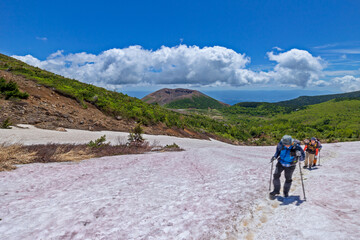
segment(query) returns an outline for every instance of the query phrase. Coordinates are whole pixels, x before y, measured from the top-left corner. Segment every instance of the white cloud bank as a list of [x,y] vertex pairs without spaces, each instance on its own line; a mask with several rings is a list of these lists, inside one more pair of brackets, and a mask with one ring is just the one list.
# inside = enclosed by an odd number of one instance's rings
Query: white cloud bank
[[356,91],[360,90],[360,77],[356,78],[356,77],[349,75],[348,75],[341,77],[337,77],[333,79],[333,81],[334,83],[339,85],[342,90],[348,92],[352,91]]
[[271,51],[267,54],[270,60],[277,63],[273,70],[267,72],[250,70],[246,68],[250,63],[250,58],[244,54],[238,53],[233,50],[218,46],[200,48],[196,46],[179,45],[174,47],[168,47],[164,46],[155,51],[143,49],[140,45],[121,49],[111,49],[96,55],[83,52],[64,55],[62,51],[58,51],[50,55],[46,60],[42,61],[30,55],[14,57],[31,65],[68,77],[73,78],[89,83],[101,85],[148,85],[167,84],[212,86],[216,85],[241,86],[255,84],[264,84],[274,81],[278,83],[293,86],[305,87],[310,83],[320,86],[324,85],[324,81],[318,79],[323,75],[322,69],[327,65],[320,57],[314,57],[307,51],[295,49],[277,54]]

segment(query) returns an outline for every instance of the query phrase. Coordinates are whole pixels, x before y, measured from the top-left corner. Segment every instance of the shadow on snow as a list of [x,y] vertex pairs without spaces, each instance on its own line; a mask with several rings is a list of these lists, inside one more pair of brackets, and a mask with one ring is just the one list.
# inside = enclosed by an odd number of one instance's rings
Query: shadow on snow
[[281,202],[283,203],[279,205],[287,205],[295,203],[297,203],[294,205],[298,206],[300,205],[305,201],[300,199],[300,196],[290,196],[286,198],[285,198],[281,196],[277,196],[276,199]]

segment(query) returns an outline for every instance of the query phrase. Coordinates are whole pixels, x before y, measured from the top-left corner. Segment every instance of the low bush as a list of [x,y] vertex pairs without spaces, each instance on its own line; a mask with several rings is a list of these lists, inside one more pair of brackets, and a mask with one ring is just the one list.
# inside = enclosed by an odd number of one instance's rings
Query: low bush
[[88,146],[93,148],[96,147],[102,147],[110,144],[108,143],[106,143],[106,135],[104,135],[94,141],[91,140],[88,144]]
[[179,147],[180,146],[175,143],[174,143],[170,145],[167,145],[163,148],[167,151],[183,151],[183,149]]
[[29,96],[29,94],[25,92],[20,92],[20,91],[16,82],[11,81],[7,83],[5,79],[4,78],[0,78],[0,95],[2,95],[4,96],[6,100],[11,99],[27,99]]
[[3,129],[11,129],[11,127],[10,127],[12,123],[11,123],[9,118],[5,119],[0,125],[0,128]]
[[128,144],[132,145],[133,144],[140,144],[144,142],[144,140],[142,136],[143,130],[140,124],[138,124],[130,133],[128,137]]

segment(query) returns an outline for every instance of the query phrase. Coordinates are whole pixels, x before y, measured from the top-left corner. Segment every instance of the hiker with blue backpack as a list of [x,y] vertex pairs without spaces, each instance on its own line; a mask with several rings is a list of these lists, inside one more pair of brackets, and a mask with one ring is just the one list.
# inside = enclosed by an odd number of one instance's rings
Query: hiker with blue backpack
[[278,144],[274,155],[271,159],[272,164],[275,159],[278,160],[275,171],[273,175],[273,182],[274,190],[270,194],[270,198],[274,199],[277,194],[280,194],[280,190],[281,186],[280,179],[281,174],[284,170],[285,174],[285,181],[284,185],[283,190],[284,197],[288,197],[290,189],[292,182],[292,176],[297,164],[298,160],[304,161],[305,157],[304,151],[300,145],[300,141],[294,140],[290,135],[284,135],[281,140]]

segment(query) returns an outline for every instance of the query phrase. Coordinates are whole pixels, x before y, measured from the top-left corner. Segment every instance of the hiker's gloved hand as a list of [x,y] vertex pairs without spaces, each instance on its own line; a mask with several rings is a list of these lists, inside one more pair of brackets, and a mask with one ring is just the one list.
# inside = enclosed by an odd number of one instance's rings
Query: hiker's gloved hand
[[271,162],[273,162],[276,158],[277,157],[273,156],[270,161]]
[[301,153],[298,149],[296,152],[296,156],[299,157],[301,157]]

